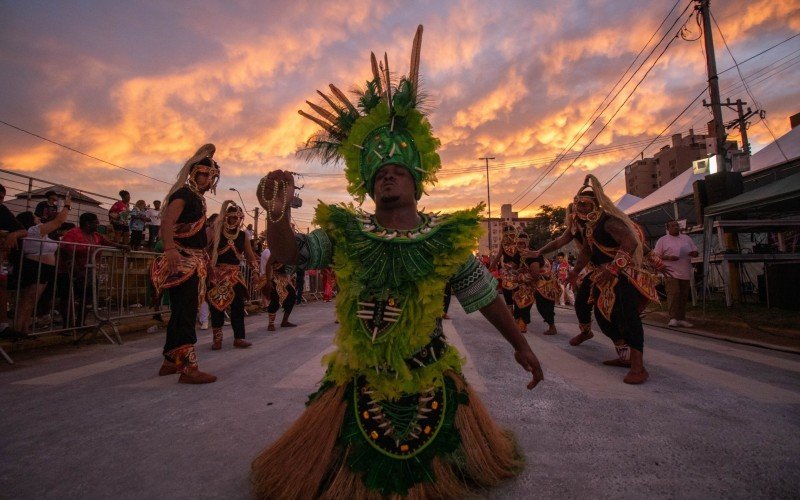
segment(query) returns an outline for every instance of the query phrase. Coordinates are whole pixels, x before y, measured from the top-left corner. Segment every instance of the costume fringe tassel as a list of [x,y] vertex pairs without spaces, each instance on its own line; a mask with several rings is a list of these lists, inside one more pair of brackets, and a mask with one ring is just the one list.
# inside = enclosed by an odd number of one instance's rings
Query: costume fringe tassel
[[335,457],[335,448],[342,425],[346,409],[345,386],[337,386],[321,394],[280,438],[257,457],[251,464],[251,479],[254,495],[258,498],[287,499],[305,499],[314,498]]

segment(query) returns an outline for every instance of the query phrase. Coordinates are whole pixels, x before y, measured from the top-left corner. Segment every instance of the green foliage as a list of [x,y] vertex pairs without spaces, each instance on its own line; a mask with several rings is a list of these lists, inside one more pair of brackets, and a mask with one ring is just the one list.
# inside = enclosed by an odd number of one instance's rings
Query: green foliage
[[547,205],[541,205],[539,211],[528,224],[524,231],[530,235],[530,248],[540,248],[560,235],[565,231],[566,227],[564,223],[566,214],[566,209],[562,207]]

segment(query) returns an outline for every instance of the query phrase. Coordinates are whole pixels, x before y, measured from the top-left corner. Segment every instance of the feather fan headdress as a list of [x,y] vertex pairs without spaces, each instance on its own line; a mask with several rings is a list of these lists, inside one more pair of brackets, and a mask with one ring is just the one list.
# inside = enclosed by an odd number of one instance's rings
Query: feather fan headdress
[[372,77],[363,88],[354,92],[358,97],[354,104],[336,85],[329,85],[330,94],[318,91],[322,101],[318,104],[306,101],[312,112],[298,111],[301,115],[323,128],[310,138],[302,152],[309,158],[317,157],[324,163],[344,160],[349,193],[362,203],[366,194],[373,195],[374,178],[379,169],[389,163],[406,167],[415,179],[417,200],[421,197],[424,185],[436,183],[436,173],[442,165],[437,150],[441,143],[432,133],[431,125],[420,107],[422,97],[419,91],[419,70],[421,41],[423,29],[421,24],[417,29],[412,48],[409,74],[393,83],[387,54],[379,64],[375,55],[371,54]]

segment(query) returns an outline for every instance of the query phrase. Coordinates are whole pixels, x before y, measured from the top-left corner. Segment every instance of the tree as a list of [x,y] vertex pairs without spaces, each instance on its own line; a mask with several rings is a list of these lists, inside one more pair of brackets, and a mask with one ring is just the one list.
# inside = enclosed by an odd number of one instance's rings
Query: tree
[[547,205],[541,205],[539,211],[527,225],[524,231],[530,235],[530,248],[540,248],[563,233],[566,228],[564,222],[566,214],[566,209],[562,207]]

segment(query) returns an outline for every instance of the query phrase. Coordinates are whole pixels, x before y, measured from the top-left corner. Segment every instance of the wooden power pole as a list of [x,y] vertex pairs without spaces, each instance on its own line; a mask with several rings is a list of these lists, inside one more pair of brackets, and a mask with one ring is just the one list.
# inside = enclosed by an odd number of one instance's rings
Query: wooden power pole
[[491,259],[493,246],[491,212],[490,186],[489,167],[489,160],[494,160],[496,157],[482,157],[478,160],[485,160],[486,170],[487,192],[488,216],[488,225],[487,223],[488,230],[489,252],[489,256]]

